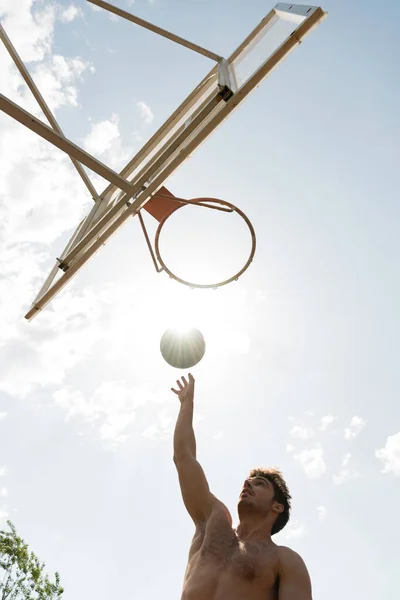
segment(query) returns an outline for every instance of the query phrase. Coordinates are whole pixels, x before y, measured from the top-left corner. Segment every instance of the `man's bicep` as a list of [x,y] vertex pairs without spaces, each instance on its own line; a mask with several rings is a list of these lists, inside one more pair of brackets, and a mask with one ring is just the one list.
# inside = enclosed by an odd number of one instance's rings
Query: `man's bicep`
[[182,496],[186,508],[193,521],[197,524],[207,518],[211,512],[213,497],[210,491],[206,477],[201,466],[195,457],[188,455],[174,460],[177,469]]
[[280,561],[279,580],[279,591],[278,600],[312,600],[312,588],[309,574],[305,564],[301,557],[296,553],[286,548],[281,548],[282,556]]

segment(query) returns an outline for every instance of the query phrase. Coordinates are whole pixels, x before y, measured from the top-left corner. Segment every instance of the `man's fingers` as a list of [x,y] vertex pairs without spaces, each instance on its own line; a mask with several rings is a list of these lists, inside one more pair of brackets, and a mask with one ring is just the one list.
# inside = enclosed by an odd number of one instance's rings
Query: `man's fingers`
[[178,389],[171,388],[171,391],[178,395],[182,392],[184,392],[186,389],[190,384],[194,384],[194,378],[191,373],[189,373],[188,377],[188,381],[185,376],[182,376],[181,381],[176,379],[176,383],[178,387]]

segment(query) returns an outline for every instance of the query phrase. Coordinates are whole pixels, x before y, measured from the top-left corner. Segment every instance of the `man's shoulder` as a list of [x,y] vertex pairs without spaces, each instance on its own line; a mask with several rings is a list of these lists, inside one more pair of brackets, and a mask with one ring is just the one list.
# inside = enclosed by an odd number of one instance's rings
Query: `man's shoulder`
[[296,552],[290,548],[285,546],[277,546],[279,560],[280,570],[286,571],[293,569],[297,570],[299,569],[301,570],[305,568],[305,563],[301,556]]
[[212,494],[211,493],[212,501],[212,509],[211,514],[215,514],[217,513],[227,518],[227,519],[232,525],[232,517],[228,508],[227,507],[222,501]]
[[207,527],[211,526],[213,528],[221,526],[221,524],[227,523],[232,527],[232,518],[230,513],[228,509],[224,503],[211,493],[211,508],[210,512],[207,517],[196,524],[196,528],[195,539],[203,537],[205,533]]
[[279,562],[278,573],[280,590],[283,598],[302,600],[311,600],[312,596],[312,587],[310,577],[306,566],[302,558],[298,553],[287,547],[283,546],[279,546]]

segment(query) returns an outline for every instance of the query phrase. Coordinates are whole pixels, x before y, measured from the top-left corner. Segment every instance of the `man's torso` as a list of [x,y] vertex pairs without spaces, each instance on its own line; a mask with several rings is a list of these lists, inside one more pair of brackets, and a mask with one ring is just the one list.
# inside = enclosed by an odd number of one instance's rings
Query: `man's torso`
[[239,540],[228,519],[226,509],[222,504],[218,503],[204,526],[198,527],[192,542],[183,588],[182,600],[276,600],[279,561],[278,548],[273,542]]

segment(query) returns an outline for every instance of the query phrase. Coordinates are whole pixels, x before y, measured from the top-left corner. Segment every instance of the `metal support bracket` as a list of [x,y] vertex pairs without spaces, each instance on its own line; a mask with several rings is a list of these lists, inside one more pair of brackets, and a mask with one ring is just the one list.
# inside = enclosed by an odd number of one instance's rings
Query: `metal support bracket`
[[228,61],[223,57],[218,63],[217,67],[218,85],[220,92],[220,97],[226,102],[233,96],[236,91],[236,86],[234,83],[234,79],[231,75],[230,68]]
[[160,267],[154,252],[148,233],[142,216],[141,211],[137,213],[139,220],[145,239],[146,243],[152,259],[156,272],[159,273],[163,271],[163,267]]

